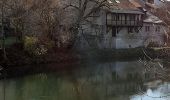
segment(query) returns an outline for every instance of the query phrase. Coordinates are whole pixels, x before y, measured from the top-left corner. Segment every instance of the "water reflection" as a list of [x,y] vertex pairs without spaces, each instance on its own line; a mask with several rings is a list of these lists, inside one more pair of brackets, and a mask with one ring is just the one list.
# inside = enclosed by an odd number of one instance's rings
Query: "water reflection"
[[[160,96],[165,96],[162,94],[168,94],[170,91],[168,83],[165,83],[159,79],[155,78],[155,73],[148,73],[145,68],[144,64],[138,61],[128,61],[126,62],[115,62],[99,63],[95,62],[86,64],[80,64],[77,68],[70,70],[66,70],[61,72],[45,73],[36,74],[36,75],[27,76],[20,78],[10,79],[6,81],[6,100],[157,100],[169,100],[164,97],[163,99],[157,98],[149,98],[149,96],[157,97]],[[3,100],[3,80],[0,83],[0,100]],[[154,87],[149,87],[149,84],[153,86],[152,82],[157,84]],[[148,81],[153,80],[155,81]]]
[[146,92],[147,93],[144,93],[140,95],[135,95],[131,97],[131,100],[170,100],[170,84],[169,83],[165,83],[159,86],[155,89],[152,89],[148,88]]

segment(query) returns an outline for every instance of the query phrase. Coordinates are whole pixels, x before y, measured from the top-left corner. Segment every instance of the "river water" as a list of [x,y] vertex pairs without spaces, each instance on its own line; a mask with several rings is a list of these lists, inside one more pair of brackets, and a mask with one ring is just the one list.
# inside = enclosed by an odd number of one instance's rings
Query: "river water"
[[[22,76],[22,77],[9,78],[5,80],[0,80],[0,100],[59,100],[170,100],[170,84],[167,79],[167,74],[165,70],[168,68],[168,64],[165,64],[161,62],[153,61],[133,60],[135,61],[116,61],[110,62],[112,61],[106,62],[90,62],[82,64],[76,64],[74,68],[67,68],[63,70],[59,71],[46,71]],[[54,68],[59,65],[50,64],[50,67]]]

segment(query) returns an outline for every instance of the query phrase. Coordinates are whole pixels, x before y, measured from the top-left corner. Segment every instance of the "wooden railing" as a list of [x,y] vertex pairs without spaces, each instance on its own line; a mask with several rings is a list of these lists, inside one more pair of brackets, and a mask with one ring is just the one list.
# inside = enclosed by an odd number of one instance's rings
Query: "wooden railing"
[[108,19],[107,21],[107,25],[114,26],[142,26],[142,21],[139,21],[127,20],[118,21],[114,20],[110,20]]

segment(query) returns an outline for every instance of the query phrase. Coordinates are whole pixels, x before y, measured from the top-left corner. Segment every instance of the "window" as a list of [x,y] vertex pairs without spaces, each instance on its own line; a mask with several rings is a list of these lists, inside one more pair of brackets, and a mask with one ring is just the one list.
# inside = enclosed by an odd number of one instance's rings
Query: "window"
[[125,13],[124,17],[125,15],[125,24],[127,24],[127,15]]
[[138,21],[142,20],[141,17],[141,15],[136,15],[136,20]]
[[145,32],[149,32],[150,30],[150,26],[145,26]]
[[117,20],[120,20],[120,16],[121,17],[118,13],[117,18]]
[[112,37],[116,37],[117,30],[116,27],[113,27],[112,30]]
[[139,21],[139,15],[136,15],[135,18],[135,20]]
[[100,10],[99,9],[95,11],[94,10],[93,16],[100,16]]
[[158,32],[160,32],[160,26],[157,26],[155,31]]
[[116,15],[114,14],[112,14],[112,20],[115,21],[116,19]]
[[131,20],[135,20],[135,15],[129,15],[130,19]]

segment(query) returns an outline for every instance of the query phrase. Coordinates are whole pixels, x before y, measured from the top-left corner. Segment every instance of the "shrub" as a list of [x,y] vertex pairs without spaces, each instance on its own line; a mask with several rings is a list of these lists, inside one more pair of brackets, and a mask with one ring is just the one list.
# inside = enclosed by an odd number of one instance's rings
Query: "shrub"
[[43,45],[40,44],[37,37],[32,37],[34,36],[30,37],[26,36],[24,40],[24,50],[28,52],[30,54],[36,56],[38,56],[46,54],[48,49]]
[[41,44],[45,46],[48,50],[52,49],[55,45],[55,42],[53,40],[47,39],[43,41],[39,41],[40,43]]
[[34,55],[39,56],[43,55],[47,53],[48,49],[47,48],[46,49],[44,45],[40,45],[35,49],[34,54]]
[[26,36],[24,39],[24,50],[28,51],[28,53],[33,54],[34,50],[36,49],[36,45],[38,41],[38,39],[34,37],[30,37]]

